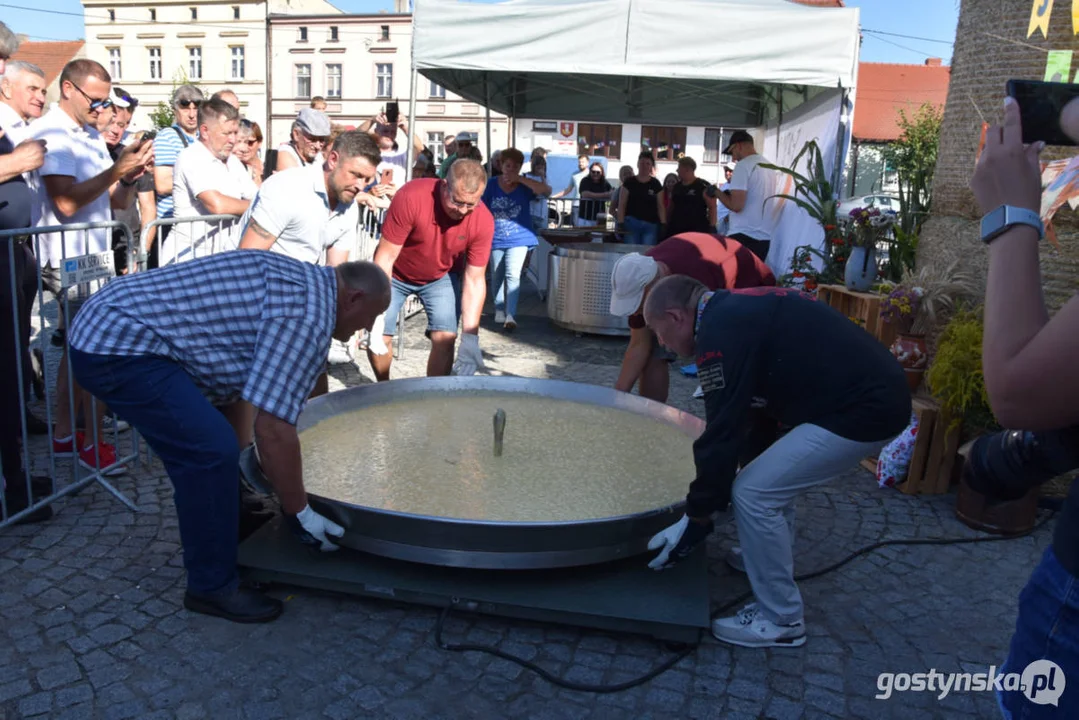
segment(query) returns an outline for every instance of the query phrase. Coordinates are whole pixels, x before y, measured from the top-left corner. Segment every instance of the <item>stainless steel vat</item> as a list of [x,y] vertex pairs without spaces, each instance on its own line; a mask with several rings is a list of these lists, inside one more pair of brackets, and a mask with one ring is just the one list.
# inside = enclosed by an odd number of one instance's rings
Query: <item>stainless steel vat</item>
[[611,273],[616,262],[622,255],[634,252],[644,253],[649,246],[611,243],[568,243],[558,245],[549,257],[547,310],[549,319],[558,326],[580,332],[608,335],[629,335],[628,318],[611,315],[609,311],[611,291]]
[[[493,569],[527,569],[577,566],[604,562],[644,552],[649,537],[681,517],[683,502],[634,515],[569,522],[491,522],[416,515],[356,505],[330,498],[310,495],[311,507],[347,528],[342,543],[351,548],[396,559],[436,565]],[[383,403],[396,402],[423,395],[483,391],[561,399],[636,413],[677,428],[694,440],[704,428],[702,420],[666,405],[604,387],[550,380],[478,376],[406,379],[351,388],[318,397],[308,403],[297,425],[301,432],[330,417]],[[356,441],[363,443],[363,427],[356,427]],[[423,478],[400,478],[401,482],[423,482]]]

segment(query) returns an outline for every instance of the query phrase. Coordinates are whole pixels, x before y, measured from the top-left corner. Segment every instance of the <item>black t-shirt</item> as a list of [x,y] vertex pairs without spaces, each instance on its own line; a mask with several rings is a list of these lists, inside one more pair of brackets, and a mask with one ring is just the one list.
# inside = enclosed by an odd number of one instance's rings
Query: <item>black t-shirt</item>
[[594,180],[590,176],[586,176],[579,182],[579,193],[590,192],[607,194],[608,198],[587,198],[581,197],[578,218],[586,220],[595,220],[599,212],[603,211],[610,194],[612,187],[606,179]]
[[[22,175],[18,175],[0,184],[0,229],[4,230],[29,227],[31,221],[31,192]],[[14,145],[8,135],[4,134],[0,139],[0,155],[7,155],[14,151]]]
[[687,514],[697,518],[725,508],[729,502],[741,445],[753,397],[767,400],[762,414],[789,427],[810,423],[844,438],[860,442],[885,441],[901,433],[910,421],[911,398],[902,368],[884,345],[837,311],[792,289],[762,287],[731,291],[717,290],[703,313],[696,341],[698,377],[705,392],[707,428],[693,446],[697,473],[687,496]]
[[709,218],[707,205],[705,199],[705,193],[711,184],[700,178],[696,178],[691,184],[685,185],[680,182],[675,185],[671,193],[671,204],[668,210],[667,226],[668,234],[672,236],[684,232],[710,232],[712,228]]
[[625,182],[622,186],[628,194],[625,215],[648,223],[659,224],[659,218],[657,204],[657,197],[662,191],[662,186],[658,179],[652,178],[646,183],[640,182],[635,176]]

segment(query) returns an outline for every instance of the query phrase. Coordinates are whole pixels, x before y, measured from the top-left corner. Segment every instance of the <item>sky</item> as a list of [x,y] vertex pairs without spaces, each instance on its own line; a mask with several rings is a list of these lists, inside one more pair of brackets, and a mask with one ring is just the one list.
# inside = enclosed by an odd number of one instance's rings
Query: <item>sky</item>
[[[846,6],[860,8],[863,32],[862,61],[921,64],[927,57],[942,57],[945,64],[950,64],[952,43],[958,18],[959,0],[846,0]],[[85,37],[80,0],[0,0],[0,18],[16,32],[28,35],[35,40],[65,40]],[[393,0],[332,0],[333,4],[345,12],[356,13],[372,13],[393,8]],[[490,3],[496,0],[475,0]],[[35,7],[46,12],[28,9]]]

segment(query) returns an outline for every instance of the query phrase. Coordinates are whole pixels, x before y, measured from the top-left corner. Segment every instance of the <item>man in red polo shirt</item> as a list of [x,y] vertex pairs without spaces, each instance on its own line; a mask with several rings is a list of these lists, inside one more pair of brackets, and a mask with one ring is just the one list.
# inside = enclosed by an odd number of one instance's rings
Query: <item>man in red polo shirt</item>
[[[478,329],[486,292],[485,270],[490,255],[494,229],[493,215],[480,201],[488,178],[479,162],[462,158],[451,165],[444,180],[418,179],[405,184],[395,195],[384,220],[381,239],[374,256],[374,262],[391,278],[392,292],[391,301],[384,317],[384,341],[388,352],[380,355],[368,350],[369,361],[378,381],[389,380],[392,357],[392,342],[397,317],[406,298],[415,293],[423,304],[428,319],[427,334],[432,344],[427,367],[427,376],[472,375],[484,366],[478,343]],[[459,319],[462,325],[463,335],[456,364],[453,357]],[[459,279],[451,271],[458,256],[464,256],[464,270]]]
[[675,358],[660,346],[655,335],[645,324],[642,313],[643,302],[649,291],[661,278],[671,275],[687,275],[701,282],[711,290],[742,288],[775,285],[775,277],[767,265],[742,244],[730,238],[695,232],[674,235],[644,254],[630,253],[619,259],[612,272],[612,293],[610,311],[615,316],[628,316],[631,336],[614,389],[629,393],[639,381],[639,394],[644,397],[666,403],[669,390],[668,362]]

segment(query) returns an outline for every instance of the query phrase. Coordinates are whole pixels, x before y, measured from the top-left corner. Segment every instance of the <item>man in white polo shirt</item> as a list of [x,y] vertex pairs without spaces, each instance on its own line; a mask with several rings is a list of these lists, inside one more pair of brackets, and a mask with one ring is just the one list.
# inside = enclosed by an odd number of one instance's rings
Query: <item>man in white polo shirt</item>
[[[374,177],[381,156],[378,146],[368,134],[358,131],[350,131],[340,134],[323,162],[276,173],[264,182],[242,222],[244,229],[240,244],[240,249],[267,249],[307,262],[335,266],[347,260],[350,250],[356,246],[359,215],[356,198],[367,199],[362,190]],[[331,352],[331,362],[350,362],[345,348],[339,347]],[[324,387],[324,377],[316,387],[316,394]]]
[[[32,136],[47,143],[47,154],[39,173],[42,180],[42,216],[37,226],[106,221],[112,220],[111,208],[127,208],[134,199],[135,182],[153,163],[153,144],[148,142],[133,143],[124,149],[116,161],[112,161],[106,143],[94,128],[101,111],[111,106],[111,77],[103,66],[89,59],[78,59],[67,63],[60,76],[60,99],[56,106],[30,127]],[[70,407],[65,352],[60,365],[56,389],[57,407],[53,446],[55,454],[77,456],[79,463],[88,468],[105,468],[116,463],[115,447],[103,442],[94,448],[90,422],[95,420],[100,429],[104,405],[97,402],[97,418],[91,418],[89,395],[74,387],[75,408]],[[72,319],[94,288],[91,283],[68,290],[62,287],[60,269],[63,259],[111,251],[111,230],[103,228],[44,235],[41,240],[42,283],[59,298],[67,295],[68,314]],[[86,433],[74,431],[72,420],[81,410],[87,425]],[[58,336],[63,337],[64,320],[62,307]],[[122,466],[106,473],[124,472]]]
[[[232,154],[238,133],[239,111],[223,98],[213,98],[200,106],[198,140],[180,153],[175,164],[173,197],[176,217],[223,214],[241,216],[247,211],[258,190],[242,162]],[[160,265],[232,249],[238,245],[240,225],[237,220],[211,223],[178,223],[163,244],[160,251]]]

